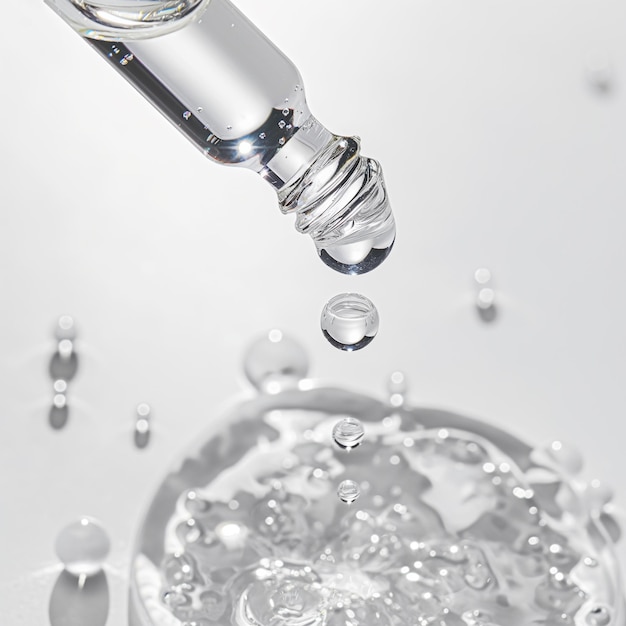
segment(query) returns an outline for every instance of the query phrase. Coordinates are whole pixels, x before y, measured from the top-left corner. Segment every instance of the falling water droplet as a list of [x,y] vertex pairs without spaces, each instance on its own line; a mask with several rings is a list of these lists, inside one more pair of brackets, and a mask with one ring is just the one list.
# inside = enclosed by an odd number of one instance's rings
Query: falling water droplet
[[88,517],[84,517],[79,520],[68,525],[61,530],[57,536],[55,543],[55,550],[59,559],[63,564],[67,572],[79,577],[87,577],[92,576],[100,572],[104,561],[110,550],[110,541],[108,535],[96,520]]
[[360,488],[358,484],[354,481],[348,479],[341,482],[337,490],[337,494],[342,501],[348,504],[352,504],[353,502],[357,500],[360,495]]
[[335,442],[339,447],[348,451],[360,445],[364,437],[364,427],[360,420],[351,417],[347,417],[339,421],[333,428],[332,435]]
[[353,351],[361,349],[370,343],[377,334],[379,325],[379,318],[377,310],[373,303],[367,298],[359,294],[353,293],[345,293],[333,297],[324,307],[321,317],[321,328],[324,335],[331,344],[339,349],[346,351]]

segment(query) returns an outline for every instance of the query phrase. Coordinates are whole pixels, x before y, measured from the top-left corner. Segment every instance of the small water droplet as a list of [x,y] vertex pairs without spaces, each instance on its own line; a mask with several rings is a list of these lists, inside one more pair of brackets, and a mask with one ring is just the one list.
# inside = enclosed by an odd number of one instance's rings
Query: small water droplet
[[199,106],[197,108],[197,112],[199,113],[203,111],[203,107]]
[[289,108],[285,108],[282,110],[282,114],[285,116],[288,116],[290,112]]
[[364,437],[364,427],[360,420],[351,417],[347,417],[339,421],[333,428],[332,435],[335,442],[339,447],[348,451],[360,445]]
[[281,137],[278,142],[281,146],[285,144],[285,140],[286,141],[284,137]]
[[308,373],[309,360],[305,350],[299,342],[276,329],[272,329],[266,336],[262,337],[251,344],[244,356],[244,367],[245,375],[255,388],[262,392],[269,393],[276,393],[287,387],[294,387]]
[[62,379],[57,379],[59,380],[54,381],[53,386],[54,391],[57,393],[62,394],[66,393],[68,386],[66,381]]
[[110,550],[110,541],[108,535],[97,521],[88,517],[84,517],[79,520],[68,525],[61,530],[57,536],[55,543],[55,550],[58,557],[68,572],[76,576],[92,576],[100,572],[104,561]]
[[367,298],[359,294],[353,293],[344,293],[331,298],[322,311],[321,320],[321,328],[324,335],[331,344],[339,349],[346,351],[353,351],[361,349],[370,343],[377,334],[379,325],[379,318],[377,310],[373,303]]
[[227,125],[226,128],[228,130],[232,130],[233,126],[232,128],[232,125]]
[[74,319],[68,315],[62,315],[57,322],[57,326],[55,330],[55,336],[58,341],[65,339],[74,340],[76,337],[76,328]]
[[185,110],[187,111],[183,112],[182,116],[185,120],[189,120],[191,118],[192,114],[189,110]]
[[357,500],[360,495],[360,488],[358,484],[354,481],[348,479],[341,482],[337,490],[337,494],[342,501],[348,504],[352,504],[353,502]]
[[64,339],[58,342],[58,353],[61,359],[68,360],[72,357],[74,350],[74,346],[73,341],[68,339]]
[[284,129],[286,125],[286,122],[284,120],[280,120],[278,123],[278,125],[280,129]]
[[390,404],[395,407],[399,407],[403,405],[405,400],[405,396],[407,389],[407,385],[406,378],[403,372],[399,371],[395,371],[390,375],[387,386]]
[[53,406],[58,409],[60,409],[64,408],[67,404],[67,398],[65,394],[63,393],[58,393],[54,395],[53,400]]
[[260,140],[261,139],[265,139],[266,138],[266,134],[265,132],[261,132],[259,135]]

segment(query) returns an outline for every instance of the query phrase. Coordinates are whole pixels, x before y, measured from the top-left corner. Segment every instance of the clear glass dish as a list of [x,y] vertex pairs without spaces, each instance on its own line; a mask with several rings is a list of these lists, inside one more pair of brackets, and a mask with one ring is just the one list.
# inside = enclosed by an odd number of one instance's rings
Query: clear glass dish
[[[230,626],[362,626],[366,625],[527,626],[531,624],[593,626],[624,623],[620,573],[613,547],[620,534],[603,491],[576,476],[582,466],[579,455],[559,445],[536,449],[492,425],[441,410],[397,406],[363,394],[339,388],[315,386],[301,378],[307,366],[299,357],[292,368],[283,358],[282,366],[263,369],[245,366],[260,392],[219,418],[211,418],[208,430],[165,477],[151,504],[137,536],[130,589],[130,622],[132,626]],[[332,443],[332,428],[346,415],[361,421],[366,429],[363,443],[349,452]],[[337,497],[337,487],[347,478],[359,485],[360,495],[350,506]],[[276,384],[267,383],[273,368]]]

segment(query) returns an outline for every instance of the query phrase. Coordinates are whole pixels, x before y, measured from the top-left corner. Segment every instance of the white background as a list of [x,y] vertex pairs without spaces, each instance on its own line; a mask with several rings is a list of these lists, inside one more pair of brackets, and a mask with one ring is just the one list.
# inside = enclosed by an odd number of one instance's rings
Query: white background
[[[311,110],[331,131],[361,136],[363,153],[381,160],[398,224],[397,247],[381,269],[362,278],[337,275],[318,261],[311,241],[293,231],[291,218],[280,215],[272,188],[250,172],[218,166],[207,161],[41,1],[21,0],[7,8],[0,43],[2,80],[0,166],[0,538],[0,594],[6,624],[45,624],[49,592],[59,571],[52,547],[57,530],[83,513],[100,518],[114,541],[107,570],[114,585],[111,624],[124,624],[124,583],[133,534],[153,490],[173,458],[243,387],[240,359],[249,341],[275,326],[299,338],[311,354],[313,376],[383,396],[388,372],[402,368],[410,379],[412,402],[457,411],[492,422],[535,444],[561,438],[581,448],[587,461],[584,475],[614,484],[623,505],[626,344],[626,302],[623,271],[626,265],[626,4],[613,0],[396,0],[386,3],[369,0],[238,0],[237,5],[294,61],[302,73]],[[318,329],[322,304],[340,291],[360,291],[376,302],[382,319],[378,338],[361,353],[343,354],[328,345]],[[57,316],[73,314],[79,327],[80,372],[68,391],[72,417],[64,431],[51,431],[46,418],[53,391],[47,371]],[[488,326],[475,315],[473,273],[481,265],[492,269],[499,308],[498,321]],[[140,452],[131,445],[134,407],[148,401],[154,410],[154,436],[149,448]],[[610,63],[613,87],[603,95],[590,84],[588,64]]]

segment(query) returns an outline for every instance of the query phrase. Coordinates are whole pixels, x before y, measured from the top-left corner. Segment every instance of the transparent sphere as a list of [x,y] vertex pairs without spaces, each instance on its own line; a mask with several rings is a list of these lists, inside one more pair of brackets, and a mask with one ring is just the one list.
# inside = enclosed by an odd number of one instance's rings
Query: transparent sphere
[[359,294],[353,293],[345,293],[333,297],[324,307],[321,317],[321,328],[324,335],[331,344],[339,349],[346,351],[353,351],[361,349],[369,344],[377,334],[379,326],[379,318],[377,309],[369,299]]
[[55,550],[58,557],[68,572],[76,576],[91,576],[100,572],[104,561],[110,551],[110,541],[108,535],[96,520],[88,517],[84,517],[79,520],[68,525],[61,530],[57,536],[55,543]]
[[349,450],[360,445],[364,437],[364,428],[362,422],[356,418],[348,417],[339,421],[334,427],[332,433],[333,439],[338,446],[343,449]]
[[357,500],[360,495],[361,491],[359,485],[354,481],[348,479],[341,482],[337,490],[337,494],[342,501],[348,504],[351,504]]
[[292,338],[283,334],[280,330],[275,329],[251,344],[245,353],[243,363],[245,375],[255,388],[264,393],[276,393],[286,388],[296,386],[299,381],[306,377],[309,367],[309,361],[306,351],[299,342]]

